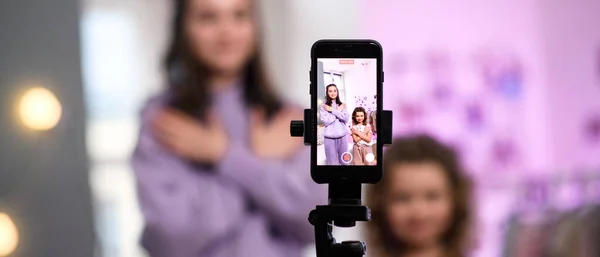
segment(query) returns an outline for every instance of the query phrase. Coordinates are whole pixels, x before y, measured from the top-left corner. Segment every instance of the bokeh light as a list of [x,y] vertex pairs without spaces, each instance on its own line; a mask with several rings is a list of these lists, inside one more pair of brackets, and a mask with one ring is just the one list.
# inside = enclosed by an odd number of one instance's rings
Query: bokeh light
[[18,243],[18,234],[17,229],[11,219],[8,215],[4,213],[0,213],[0,256],[7,256],[14,252],[17,247]]
[[54,94],[45,88],[39,87],[35,87],[26,91],[20,100],[19,107],[19,115],[23,124],[27,127],[34,130],[48,130],[54,128],[58,123],[62,114],[62,108],[60,103]]

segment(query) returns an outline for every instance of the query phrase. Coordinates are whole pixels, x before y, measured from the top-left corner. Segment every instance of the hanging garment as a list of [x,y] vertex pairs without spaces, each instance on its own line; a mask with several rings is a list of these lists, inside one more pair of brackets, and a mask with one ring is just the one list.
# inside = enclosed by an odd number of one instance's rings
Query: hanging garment
[[508,227],[505,236],[505,244],[503,256],[508,257],[541,257],[543,252],[545,240],[546,230],[545,221],[541,219],[532,222],[519,215],[513,215],[508,222]]
[[518,215],[514,214],[509,217],[509,218],[506,222],[505,227],[504,242],[504,246],[502,256],[506,257],[510,257],[515,256],[516,249],[518,237],[520,230]]
[[582,221],[583,230],[582,241],[582,257],[600,257],[600,206],[591,206],[586,208]]
[[547,257],[582,257],[582,251],[580,242],[582,241],[581,236],[583,231],[582,228],[582,223],[577,211],[571,211],[563,214],[563,217],[558,222],[548,246]]

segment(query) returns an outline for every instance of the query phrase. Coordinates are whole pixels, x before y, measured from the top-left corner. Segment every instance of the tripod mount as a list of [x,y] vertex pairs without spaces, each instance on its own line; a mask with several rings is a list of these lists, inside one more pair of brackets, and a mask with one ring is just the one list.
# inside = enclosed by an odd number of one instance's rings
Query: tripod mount
[[332,234],[333,225],[340,227],[354,227],[357,221],[370,221],[370,211],[368,207],[361,204],[361,183],[341,183],[329,183],[329,204],[317,206],[309,215],[309,222],[314,226],[315,230],[316,247],[317,257],[358,257],[363,256],[366,252],[366,244],[359,241],[345,241],[338,244]]
[[[333,236],[333,226],[342,227],[354,227],[357,221],[370,221],[370,209],[366,206],[362,205],[362,182],[341,180],[340,181],[330,182],[328,190],[328,205],[320,205],[310,212],[308,220],[314,226],[316,246],[316,257],[360,257],[365,255],[366,251],[366,243],[359,241],[345,241],[338,244]],[[313,140],[311,136],[314,130],[313,121],[313,110],[309,109],[304,109],[304,121],[295,120],[291,121],[290,132],[293,137],[304,137],[304,141],[305,145],[311,145]],[[378,141],[382,144],[391,144],[392,112],[383,110],[380,117],[382,126]]]

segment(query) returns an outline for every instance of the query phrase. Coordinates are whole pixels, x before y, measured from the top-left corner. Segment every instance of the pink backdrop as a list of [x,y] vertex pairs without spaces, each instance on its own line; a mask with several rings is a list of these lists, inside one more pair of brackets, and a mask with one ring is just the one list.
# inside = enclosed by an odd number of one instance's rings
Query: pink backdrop
[[376,39],[384,46],[385,93],[384,108],[394,110],[395,135],[419,132],[428,132],[460,149],[465,164],[476,178],[479,186],[480,247],[474,256],[499,256],[502,246],[502,224],[513,207],[515,192],[508,187],[486,191],[485,185],[495,182],[509,181],[531,175],[564,172],[583,167],[600,166],[600,32],[597,28],[600,2],[585,1],[494,1],[373,0],[364,2],[362,29],[364,37]]

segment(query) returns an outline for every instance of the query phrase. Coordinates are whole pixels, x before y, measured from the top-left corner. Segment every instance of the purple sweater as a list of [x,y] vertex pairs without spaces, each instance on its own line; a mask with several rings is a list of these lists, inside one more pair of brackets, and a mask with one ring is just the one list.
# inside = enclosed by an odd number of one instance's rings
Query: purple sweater
[[149,121],[157,109],[164,105],[164,96],[151,99],[143,110],[142,125],[138,144],[132,159],[132,165],[136,175],[139,200],[145,223],[142,244],[152,257],[246,257],[250,256],[271,257],[300,257],[304,247],[314,241],[314,231],[307,219],[309,212],[316,205],[326,203],[326,187],[314,183],[310,176],[310,147],[304,147],[290,160],[266,160],[256,157],[249,148],[248,110],[242,99],[241,87],[237,86],[213,96],[213,106],[223,122],[231,142],[229,150],[222,162],[212,169],[195,165],[167,151],[156,142],[150,132]]
[[337,110],[337,103],[332,101],[332,112],[326,111],[322,105],[320,111],[320,118],[323,122],[325,127],[324,130],[324,137],[337,139],[347,135],[349,130],[346,125],[349,119],[349,115],[346,108],[341,111]]

